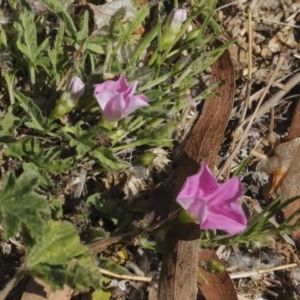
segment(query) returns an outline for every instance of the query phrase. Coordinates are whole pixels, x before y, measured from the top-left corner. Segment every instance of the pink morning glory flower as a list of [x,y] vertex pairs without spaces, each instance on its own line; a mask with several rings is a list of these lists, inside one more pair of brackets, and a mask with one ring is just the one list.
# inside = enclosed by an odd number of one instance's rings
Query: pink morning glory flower
[[105,82],[101,84],[96,85],[94,92],[94,94],[103,112],[103,119],[108,122],[115,122],[123,118],[138,109],[144,107],[149,106],[148,102],[149,102],[148,98],[144,95],[134,95],[138,82],[136,81],[131,85],[129,86],[126,80],[122,75],[118,80],[114,81],[110,80]]
[[238,199],[238,198],[242,196],[242,186],[240,181],[237,177],[233,177],[224,183],[219,185],[216,179],[204,161],[202,162],[201,167],[196,175],[188,177],[177,197],[176,201],[193,216],[199,219],[200,227],[203,229],[218,229],[223,230],[233,235],[241,232],[246,229],[247,219],[243,211],[242,206]]

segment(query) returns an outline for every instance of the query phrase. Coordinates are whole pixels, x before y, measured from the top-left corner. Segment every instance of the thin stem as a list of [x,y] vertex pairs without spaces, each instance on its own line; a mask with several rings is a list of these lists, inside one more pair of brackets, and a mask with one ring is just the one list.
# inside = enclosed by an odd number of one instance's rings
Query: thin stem
[[12,105],[15,103],[15,99],[13,91],[12,81],[9,75],[10,74],[4,74],[4,80],[5,80],[8,91],[10,102],[11,106]]
[[8,295],[12,290],[24,277],[26,273],[26,269],[24,263],[17,271],[13,278],[7,283],[5,287],[0,293],[0,300],[5,300]]

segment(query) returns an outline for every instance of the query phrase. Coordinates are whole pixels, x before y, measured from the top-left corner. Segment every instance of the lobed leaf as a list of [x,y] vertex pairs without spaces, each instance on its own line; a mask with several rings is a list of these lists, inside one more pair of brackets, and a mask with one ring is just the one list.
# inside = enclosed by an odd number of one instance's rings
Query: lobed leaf
[[10,238],[18,233],[22,226],[26,228],[32,238],[37,239],[43,236],[46,224],[45,220],[48,219],[50,213],[46,201],[34,191],[39,183],[39,175],[34,171],[26,171],[18,178],[16,178],[13,172],[6,173],[0,194],[0,208],[1,216],[5,237]]
[[13,130],[20,126],[23,120],[17,117],[13,114],[13,106],[9,106],[9,107],[6,113],[3,118],[0,122],[0,128],[1,126],[0,132],[0,136],[11,134]]
[[34,245],[28,252],[27,262],[27,266],[31,273],[49,283],[54,290],[62,288],[64,284],[68,284],[71,288],[79,290],[85,290],[90,286],[96,288],[100,286],[100,281],[101,276],[95,263],[91,250],[81,244],[77,232],[73,226],[66,222],[61,222],[49,221],[44,234],[40,239],[38,244]]
[[19,101],[20,105],[24,110],[30,116],[31,120],[30,122],[26,122],[25,124],[28,128],[32,128],[38,130],[43,131],[45,130],[47,126],[48,120],[47,118],[43,116],[40,110],[35,104],[32,100],[32,99],[27,97],[21,93],[17,91],[15,91],[15,95],[16,97]]

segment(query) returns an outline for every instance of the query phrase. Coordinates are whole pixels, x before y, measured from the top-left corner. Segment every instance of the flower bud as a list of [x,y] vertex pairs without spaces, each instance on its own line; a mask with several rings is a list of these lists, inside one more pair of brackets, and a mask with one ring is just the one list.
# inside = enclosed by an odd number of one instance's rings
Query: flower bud
[[74,109],[77,105],[79,99],[82,95],[84,92],[85,86],[81,79],[80,78],[75,76],[71,80],[68,84],[66,90],[56,102],[55,107],[51,113],[49,117],[51,119],[56,119],[68,113]]
[[146,153],[139,156],[132,161],[132,165],[135,166],[144,166],[148,165],[152,163],[156,156],[156,154],[149,152],[150,153]]
[[187,14],[186,10],[182,9],[173,9],[167,18],[162,35],[162,48],[165,49],[170,46],[172,46],[175,40],[177,35],[180,31],[183,22],[185,22],[187,18]]
[[84,92],[85,86],[81,79],[80,78],[75,76],[75,77],[72,78],[67,87],[66,91],[69,93],[70,93],[71,97],[75,99],[79,99],[82,95]]

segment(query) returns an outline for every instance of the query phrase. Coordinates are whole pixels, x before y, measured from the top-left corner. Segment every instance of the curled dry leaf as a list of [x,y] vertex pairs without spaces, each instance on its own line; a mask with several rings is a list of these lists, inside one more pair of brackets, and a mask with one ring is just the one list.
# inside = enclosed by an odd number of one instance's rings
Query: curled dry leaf
[[[268,194],[269,197],[273,196],[281,198],[281,201],[300,195],[300,184],[299,186],[300,178],[300,138],[295,138],[276,147],[274,156],[261,161],[257,166],[257,170],[267,172],[270,176],[271,188]],[[284,209],[284,217],[286,219],[300,207],[300,200],[297,200]],[[298,230],[293,232],[294,237],[299,248],[300,242],[300,230]],[[299,217],[293,219],[290,224],[294,224]]]

